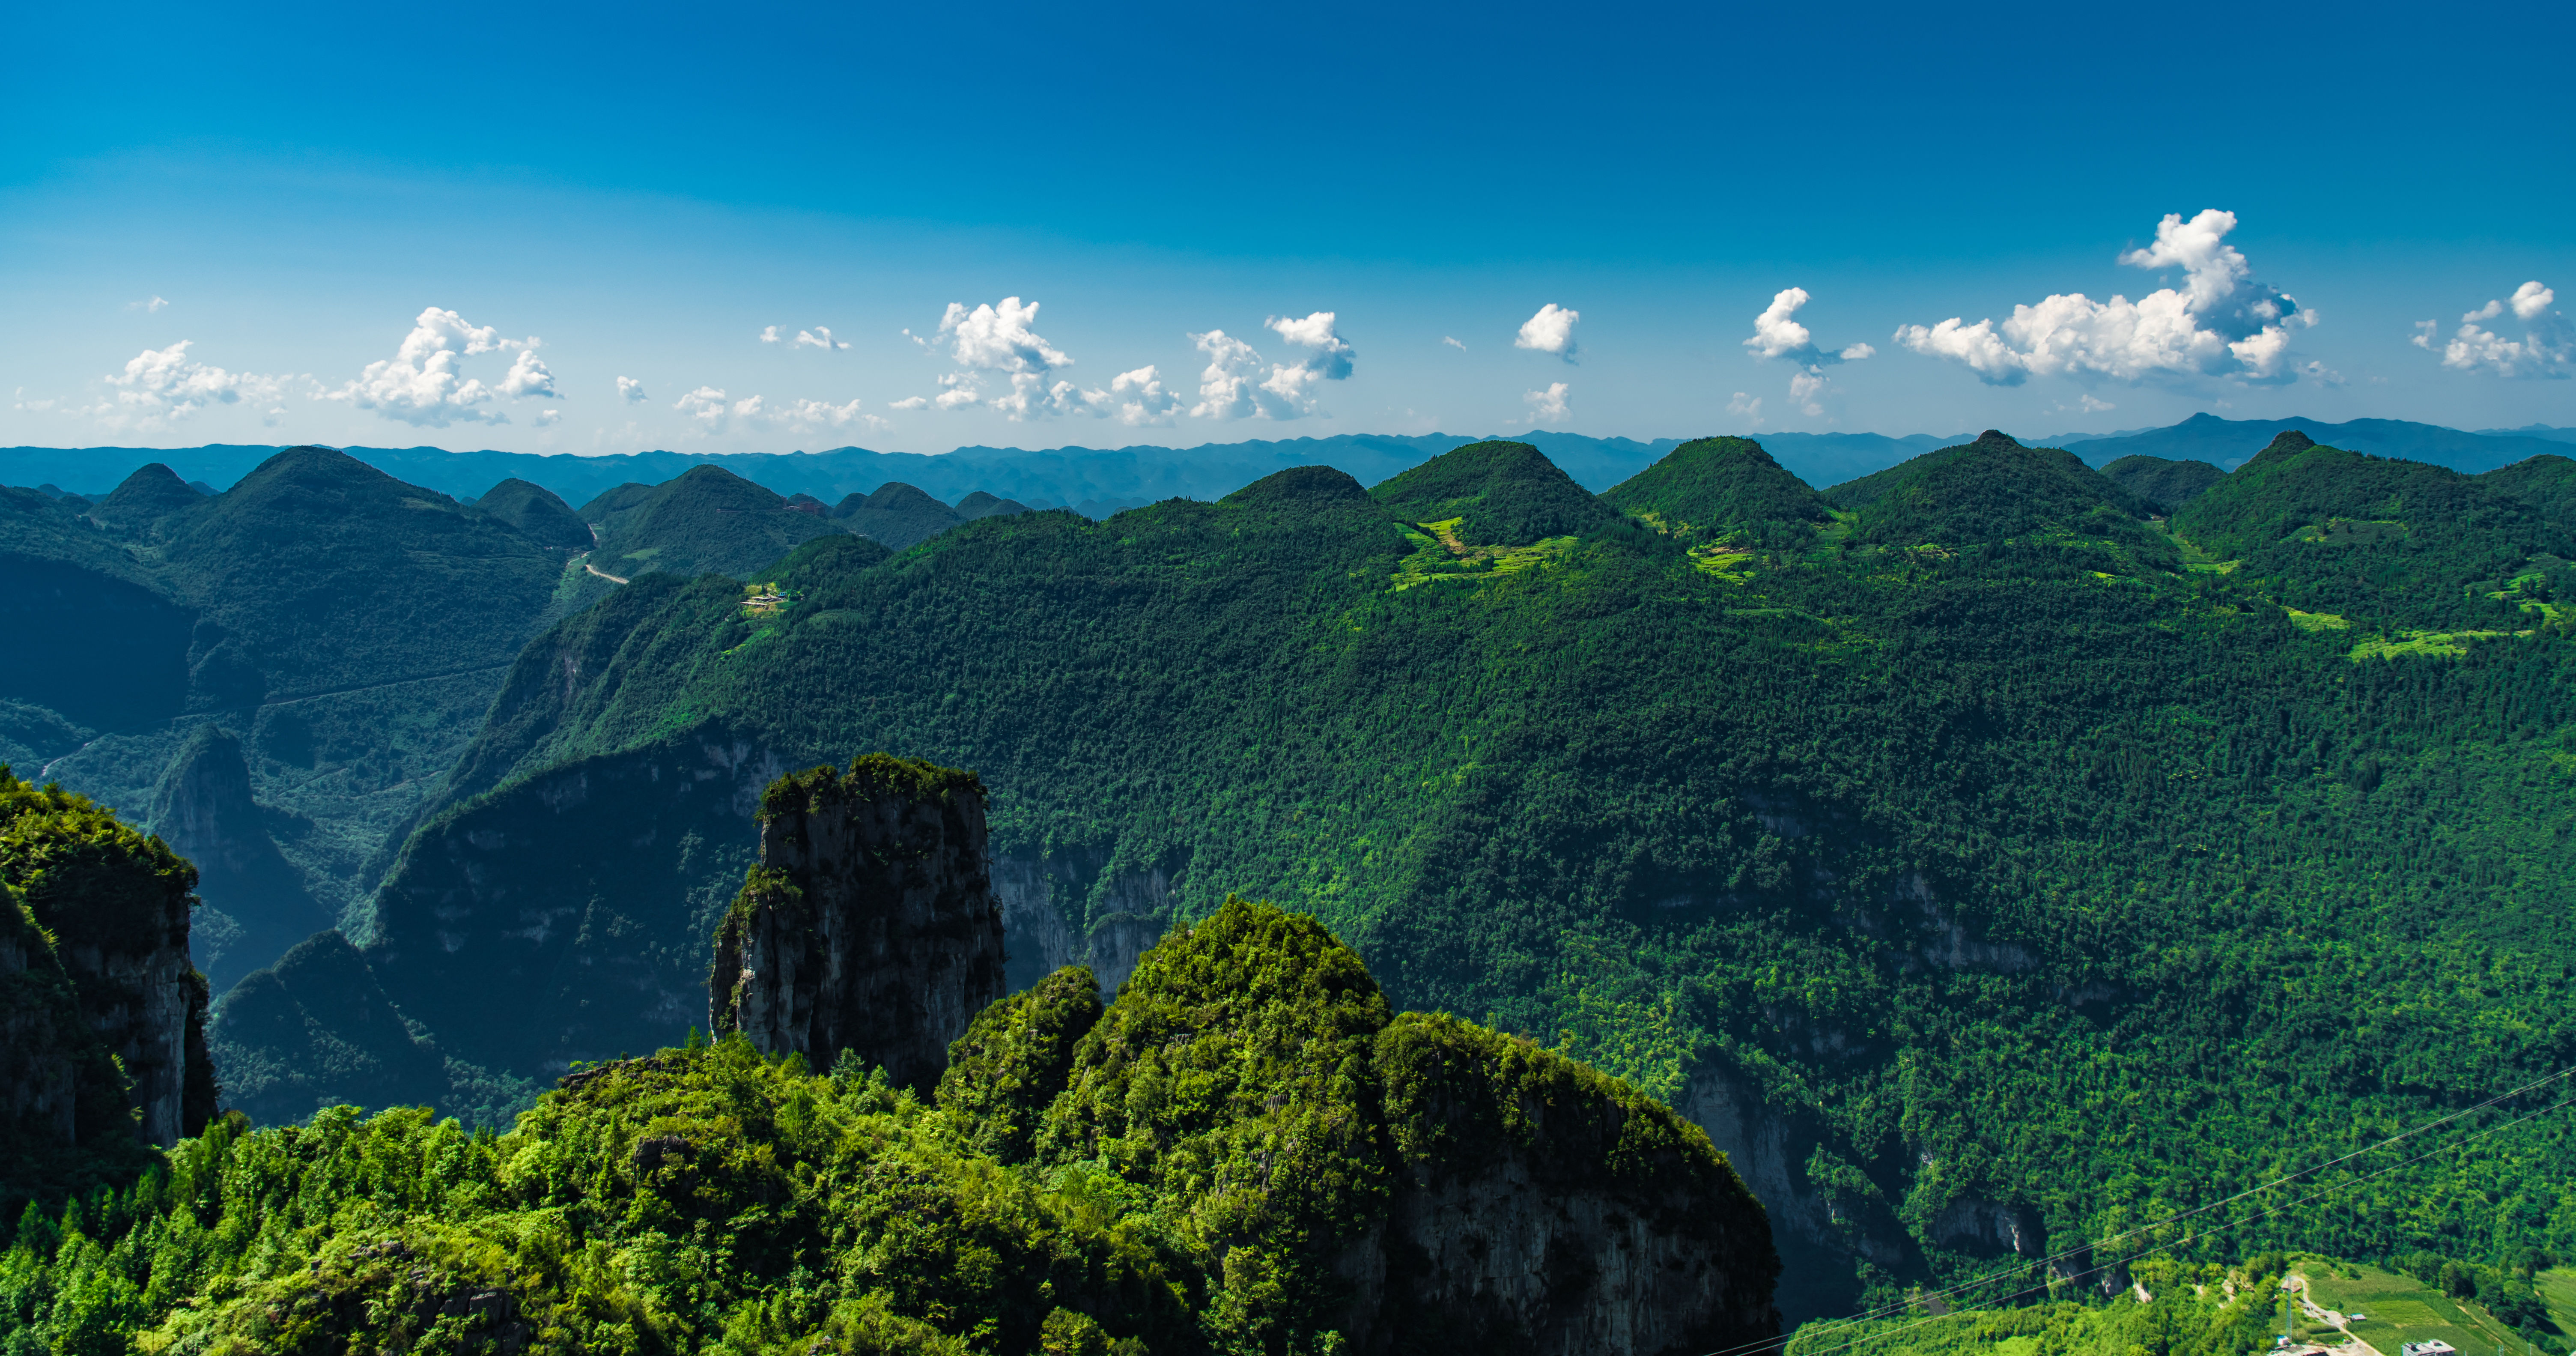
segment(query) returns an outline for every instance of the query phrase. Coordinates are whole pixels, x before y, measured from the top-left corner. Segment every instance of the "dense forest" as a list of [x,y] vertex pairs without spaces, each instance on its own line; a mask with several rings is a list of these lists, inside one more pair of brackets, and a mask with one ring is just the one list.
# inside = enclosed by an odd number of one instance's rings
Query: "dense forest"
[[[1095,523],[1061,511],[971,522],[899,553],[823,537],[760,572],[788,601],[762,612],[726,577],[643,578],[531,646],[357,935],[367,980],[426,1035],[381,1045],[259,1047],[276,1068],[340,1058],[545,1078],[566,1063],[678,1039],[705,961],[698,943],[739,878],[761,771],[886,746],[977,769],[993,792],[996,869],[1023,879],[1014,964],[1091,955],[1245,893],[1309,910],[1356,944],[1399,1001],[1525,1034],[1618,1074],[1707,1124],[1767,1202],[1789,1261],[1783,1308],[1822,1313],[2086,1240],[2576,1062],[2566,893],[2576,813],[2568,635],[2545,592],[2568,533],[2556,514],[2471,476],[2309,447],[2294,433],[2165,519],[2161,505],[2065,455],[1989,434],[1817,498],[1748,443],[1695,444],[1598,500],[1522,445],[1474,444],[1369,490],[1327,469],[1286,471],[1213,504],[1172,500]],[[2261,1240],[2373,1256],[2420,1246],[2492,1262],[2527,1246],[2576,1251],[2569,1150],[2547,1122],[2355,1188],[2347,1210]],[[244,1104],[299,1117],[332,1092],[309,1077]],[[469,1110],[484,1095],[426,1072],[407,1095]]]
[[[2576,657],[2559,593],[2576,545],[2561,457],[2475,475],[2320,446],[2294,430],[2251,455],[2108,466],[1989,433],[1818,493],[1749,440],[1701,439],[1596,497],[1524,443],[1471,444],[1369,487],[1326,467],[1287,469],[1212,503],[1172,499],[1096,521],[1062,510],[976,517],[899,548],[827,531],[740,575],[640,573],[553,621],[522,650],[366,904],[217,1004],[210,1036],[229,1100],[262,1124],[328,1120],[328,1105],[426,1103],[497,1132],[570,1069],[683,1040],[702,1012],[707,938],[749,865],[761,787],[782,771],[880,748],[976,770],[987,787],[1017,988],[1088,960],[1113,994],[1148,942],[1247,896],[1303,912],[1350,942],[1395,1005],[1465,1018],[1595,1066],[1703,1126],[1763,1203],[1784,1260],[1779,1303],[1793,1321],[2009,1274],[2575,1066]],[[2456,1146],[2402,1167],[2360,1158],[2310,1179],[2334,1204],[2165,1249],[2184,1274],[2163,1346],[2069,1317],[1973,1338],[2066,1350],[2241,1351],[2223,1274],[2265,1249],[2484,1268],[2498,1294],[2576,1246],[2576,1144],[2544,1098],[2471,1114]],[[1044,1137],[1025,1116],[978,1143],[1003,1156]]]

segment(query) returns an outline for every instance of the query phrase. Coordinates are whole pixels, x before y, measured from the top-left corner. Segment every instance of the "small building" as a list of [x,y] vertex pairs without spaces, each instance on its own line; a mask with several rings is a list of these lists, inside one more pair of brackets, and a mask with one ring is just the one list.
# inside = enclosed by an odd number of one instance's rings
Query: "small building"
[[2420,1342],[2405,1343],[2401,1347],[2401,1356],[2457,1356],[2457,1350],[2452,1344],[2437,1339]]

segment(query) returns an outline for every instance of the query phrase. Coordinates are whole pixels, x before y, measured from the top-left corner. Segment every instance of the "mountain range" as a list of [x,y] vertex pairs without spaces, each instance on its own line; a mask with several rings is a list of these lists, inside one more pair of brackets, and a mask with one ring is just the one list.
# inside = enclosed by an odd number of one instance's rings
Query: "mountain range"
[[[1815,486],[1766,440],[1715,438],[1618,452],[1640,463],[1597,494],[1534,440],[1480,440],[1413,457],[1375,481],[1298,460],[1209,499],[1172,495],[1103,517],[910,484],[782,494],[715,462],[570,498],[525,475],[462,502],[327,448],[278,451],[215,497],[148,467],[98,499],[0,492],[13,635],[0,757],[126,808],[203,864],[200,962],[220,989],[207,1033],[230,1107],[289,1122],[333,1104],[421,1103],[495,1125],[581,1063],[683,1043],[706,1011],[707,940],[752,863],[763,790],[783,773],[880,749],[974,770],[992,793],[991,848],[1015,991],[1079,964],[1113,997],[1158,940],[1241,894],[1314,916],[1355,947],[1394,1001],[1516,1033],[1614,1073],[1702,1126],[1761,1199],[1784,1258],[1782,1309],[1809,1316],[2079,1246],[2140,1216],[2576,1063],[2568,882],[2576,880],[2576,666],[2563,594],[2576,544],[2576,461],[2549,451],[2478,473],[2336,447],[2305,431],[2201,428],[2050,449],[1987,431]],[[2566,1147],[2541,1127],[2366,1181],[2302,1238],[2351,1257],[2485,1238],[2497,1249],[2559,1246]]]

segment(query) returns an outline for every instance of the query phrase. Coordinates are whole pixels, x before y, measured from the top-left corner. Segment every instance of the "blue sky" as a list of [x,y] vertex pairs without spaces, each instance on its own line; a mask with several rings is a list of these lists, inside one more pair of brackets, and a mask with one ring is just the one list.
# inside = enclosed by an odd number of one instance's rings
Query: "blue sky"
[[1898,8],[1209,6],[824,8],[140,6],[22,10],[0,120],[0,443],[57,445],[307,441],[568,451],[1167,444],[1338,433],[1560,429],[1640,438],[1781,429],[2041,433],[2158,425],[2192,414],[2407,417],[2468,427],[2576,424],[2576,175],[2562,73],[2573,25],[2563,7]]

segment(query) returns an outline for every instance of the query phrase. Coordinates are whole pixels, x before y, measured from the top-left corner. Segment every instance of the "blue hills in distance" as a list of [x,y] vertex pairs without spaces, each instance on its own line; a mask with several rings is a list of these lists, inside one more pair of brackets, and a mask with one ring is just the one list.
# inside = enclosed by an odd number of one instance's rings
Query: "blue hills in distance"
[[[1477,437],[1434,433],[1422,435],[1355,434],[1191,446],[1061,447],[1036,450],[968,445],[945,454],[885,453],[854,447],[775,454],[653,451],[603,456],[349,446],[348,454],[409,483],[467,500],[516,477],[579,505],[620,484],[665,482],[698,465],[713,463],[783,495],[807,494],[828,503],[899,481],[951,503],[978,490],[1035,507],[1070,507],[1094,516],[1173,497],[1213,500],[1289,466],[1328,464],[1372,485]],[[2576,427],[2467,431],[2403,420],[2232,420],[2201,413],[2169,427],[2102,435],[2063,434],[2021,439],[2027,445],[2064,447],[2097,468],[2126,455],[2202,461],[2231,470],[2287,430],[2351,450],[2480,473],[2539,455],[2576,452]],[[98,499],[138,467],[160,461],[188,481],[226,488],[280,449],[277,445],[215,444],[184,449],[0,447],[0,484],[55,487]],[[1967,431],[1948,436],[1777,432],[1751,434],[1783,467],[1820,489],[1974,437]],[[1535,446],[1583,486],[1597,493],[1645,468],[1683,440],[1600,438],[1566,432],[1530,431],[1516,437]]]

